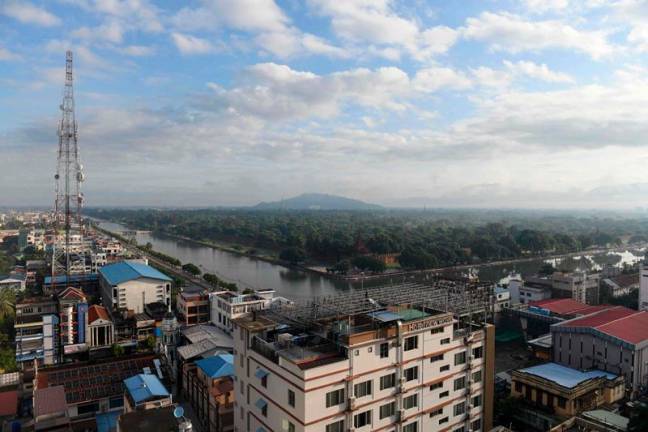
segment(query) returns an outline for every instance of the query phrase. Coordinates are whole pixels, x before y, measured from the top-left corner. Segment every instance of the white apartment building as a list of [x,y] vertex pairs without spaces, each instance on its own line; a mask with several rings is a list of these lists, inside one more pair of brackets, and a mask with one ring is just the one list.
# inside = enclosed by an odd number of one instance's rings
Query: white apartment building
[[212,323],[220,329],[231,335],[233,328],[231,321],[246,314],[263,309],[271,302],[274,291],[270,290],[259,293],[245,294],[241,294],[237,292],[229,291],[212,292],[209,296],[210,300],[210,319]]
[[648,310],[648,264],[642,262],[640,269],[640,278],[639,301],[639,310]]
[[[355,431],[359,432],[488,431],[492,426],[494,355],[494,327],[474,325],[461,330],[453,314],[423,307],[386,305],[367,298],[372,308],[346,315],[323,312],[332,308],[328,303],[305,307],[291,306],[284,318],[278,310],[268,310],[234,319],[235,393],[235,430],[239,432],[340,432]],[[317,318],[305,325],[295,323],[303,321],[313,310],[317,310]]]
[[171,285],[172,279],[154,268],[136,261],[122,261],[117,263],[107,265],[99,268],[99,280],[103,305],[110,310],[126,309],[138,313],[143,313],[145,305],[158,302],[163,303],[168,306],[170,302]]

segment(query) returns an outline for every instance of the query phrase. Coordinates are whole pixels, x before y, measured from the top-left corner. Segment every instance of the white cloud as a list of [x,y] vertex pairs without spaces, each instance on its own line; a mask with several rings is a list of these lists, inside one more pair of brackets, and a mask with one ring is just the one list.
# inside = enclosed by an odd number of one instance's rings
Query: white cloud
[[205,54],[212,51],[213,47],[209,41],[194,36],[173,32],[171,37],[178,50],[184,55]]
[[479,85],[500,90],[510,85],[513,80],[513,75],[506,71],[493,69],[485,66],[481,66],[470,70],[475,80]]
[[330,17],[332,29],[338,36],[352,43],[359,44],[367,43],[378,48],[373,51],[381,54],[384,49],[389,48],[386,58],[395,59],[394,50],[406,52],[417,60],[422,61],[428,60],[433,56],[447,52],[456,42],[458,36],[457,31],[446,26],[439,26],[426,29],[421,29],[416,21],[404,18],[396,13],[388,0],[375,1],[359,0],[349,0],[342,2],[335,0],[310,0],[311,6],[321,15]]
[[120,49],[120,53],[121,52],[129,56],[138,57],[152,56],[155,52],[155,48],[150,46],[136,45],[129,45]]
[[601,31],[586,31],[580,30],[556,20],[534,21],[529,21],[520,16],[504,12],[498,13],[484,12],[477,17],[468,18],[462,33],[464,38],[486,42],[492,50],[516,53],[527,51],[537,51],[554,48],[578,51],[586,54],[596,60],[613,54],[616,49],[608,42],[606,33]]
[[106,41],[119,44],[123,41],[125,29],[119,22],[114,20],[93,28],[83,26],[71,32],[71,37],[85,41],[83,42]]
[[77,4],[85,9],[114,18],[117,18],[128,27],[135,28],[141,31],[154,32],[162,32],[164,28],[160,21],[158,8],[152,4],[147,0],[88,0],[77,2]]
[[539,64],[529,61],[523,61],[513,62],[505,60],[503,63],[507,68],[509,70],[515,74],[528,76],[528,77],[548,82],[561,83],[571,83],[575,81],[570,75],[563,73],[550,70],[546,64]]
[[428,92],[434,92],[443,89],[464,90],[470,88],[472,84],[471,80],[465,74],[456,71],[450,68],[442,67],[432,67],[418,70],[413,80],[414,88],[419,91]]
[[551,11],[562,11],[568,8],[570,4],[570,0],[524,0],[525,5],[527,9],[534,13],[545,13]]
[[20,60],[21,56],[13,52],[8,49],[1,46],[0,47],[0,61],[5,61]]
[[0,7],[0,13],[24,23],[34,24],[47,27],[56,26],[61,24],[61,20],[58,17],[44,9],[36,6],[24,0],[19,1],[11,0],[4,0],[3,4]]

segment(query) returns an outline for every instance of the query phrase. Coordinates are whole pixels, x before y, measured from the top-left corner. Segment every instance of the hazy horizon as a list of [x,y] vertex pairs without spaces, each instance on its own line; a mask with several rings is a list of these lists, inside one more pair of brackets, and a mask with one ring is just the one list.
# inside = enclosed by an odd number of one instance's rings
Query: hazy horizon
[[339,195],[389,207],[516,209],[643,209],[648,207],[648,143],[648,2],[637,0],[575,0],[465,1],[458,5],[440,1],[292,0],[198,0],[173,4],[144,0],[96,0],[24,1],[5,0],[0,6],[0,199],[0,206],[51,206],[54,196],[58,120],[64,77],[65,49],[75,51],[75,90],[80,149],[87,179],[83,187],[88,206],[165,207],[247,206],[313,192]]

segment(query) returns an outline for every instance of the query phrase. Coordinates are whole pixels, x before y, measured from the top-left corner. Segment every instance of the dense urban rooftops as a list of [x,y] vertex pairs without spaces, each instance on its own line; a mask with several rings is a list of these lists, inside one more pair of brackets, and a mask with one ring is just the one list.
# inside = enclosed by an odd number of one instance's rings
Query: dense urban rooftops
[[552,298],[538,301],[533,301],[529,303],[530,307],[537,307],[558,315],[586,315],[612,307],[611,305],[598,305],[594,306],[583,303],[570,298]]

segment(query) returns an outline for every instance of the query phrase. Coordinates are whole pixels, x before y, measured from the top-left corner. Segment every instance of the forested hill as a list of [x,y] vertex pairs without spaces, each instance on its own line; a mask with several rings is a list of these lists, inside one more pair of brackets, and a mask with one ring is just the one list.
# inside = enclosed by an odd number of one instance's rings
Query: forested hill
[[340,196],[315,193],[307,193],[284,200],[272,202],[262,202],[253,207],[254,209],[265,210],[277,209],[292,210],[372,210],[381,209],[382,207],[378,205],[366,203],[362,201]]
[[238,244],[251,248],[262,248],[280,251],[291,249],[298,252],[295,256],[332,263],[368,254],[399,253],[401,266],[408,268],[424,268],[465,264],[557,253],[574,252],[597,246],[603,247],[648,240],[648,218],[630,218],[562,215],[521,212],[454,210],[306,211],[266,210],[158,210],[86,209],[86,214],[103,219],[122,222],[136,228],[178,235],[200,240]]

